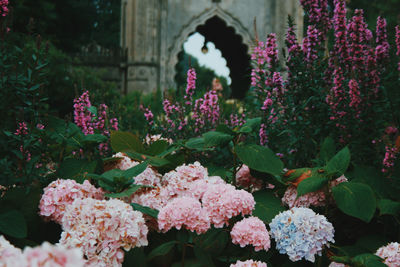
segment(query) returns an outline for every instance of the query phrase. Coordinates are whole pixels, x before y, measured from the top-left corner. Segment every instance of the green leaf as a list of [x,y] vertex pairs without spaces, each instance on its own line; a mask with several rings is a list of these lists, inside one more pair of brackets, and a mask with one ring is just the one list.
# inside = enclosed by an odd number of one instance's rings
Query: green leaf
[[234,135],[236,133],[226,125],[225,124],[221,124],[217,126],[216,131],[219,132],[225,133],[230,135]]
[[117,152],[133,151],[140,152],[140,153],[144,152],[143,146],[141,142],[136,135],[131,134],[133,133],[118,131],[111,131],[111,145],[114,151]]
[[128,169],[123,172],[123,175],[128,178],[132,178],[137,176],[143,172],[144,171],[145,171],[148,165],[146,161]]
[[346,214],[360,219],[368,223],[372,218],[376,209],[376,200],[372,190],[368,185],[360,183],[346,182],[347,183],[342,183],[332,188],[332,192],[337,205],[340,210]]
[[261,123],[261,117],[256,117],[258,118],[248,119],[245,124],[243,124],[241,128],[237,131],[240,133],[248,133],[257,129]]
[[169,147],[169,143],[167,141],[163,140],[158,140],[156,141],[150,145],[148,149],[146,150],[146,154],[154,156],[159,154],[163,152]]
[[380,199],[378,202],[378,208],[380,211],[380,215],[392,215],[396,216],[400,215],[400,202],[393,201],[389,199]]
[[129,251],[125,252],[124,260],[123,263],[122,267],[129,267],[136,266],[145,267],[147,266],[146,261],[146,255],[143,247],[135,247]]
[[203,251],[216,255],[220,254],[223,251],[227,244],[229,240],[229,236],[228,236],[226,231],[222,229],[210,229],[204,234],[197,236],[194,240],[196,246],[200,247]]
[[381,263],[381,258],[375,255],[366,253],[367,254],[363,254],[355,256],[352,260],[352,263],[357,266],[368,267],[383,267],[388,266],[382,262]]
[[307,193],[314,192],[318,190],[328,183],[329,179],[326,177],[315,174],[310,177],[300,182],[297,188],[297,195],[298,197],[303,195]]
[[350,151],[347,146],[340,151],[331,159],[330,159],[325,168],[325,169],[328,173],[329,174],[334,174],[336,173],[340,175],[344,174],[348,167],[350,162]]
[[105,194],[106,197],[115,198],[129,197],[134,193],[141,188],[146,187],[148,187],[147,186],[132,184],[128,189],[123,191],[119,193],[109,193]]
[[270,223],[275,216],[279,213],[283,211],[285,211],[285,209],[282,205],[280,199],[276,197],[272,191],[262,190],[264,191],[258,191],[254,193],[253,194],[256,203],[255,208],[252,215],[256,216],[266,223]]
[[212,259],[211,255],[205,251],[200,247],[198,246],[194,246],[194,253],[197,259],[201,262],[203,266],[211,267],[215,266]]
[[261,146],[253,144],[247,145],[239,145],[235,146],[235,151],[240,160],[250,168],[258,171],[271,174],[276,176],[281,174],[283,169],[283,162],[277,157],[273,151],[268,148]]
[[108,137],[105,136],[100,134],[89,134],[84,136],[81,141],[85,143],[102,143],[107,142],[108,138]]
[[149,207],[143,206],[136,203],[132,203],[130,204],[133,208],[133,209],[141,212],[152,217],[157,219],[159,211],[155,209],[153,209]]
[[67,179],[71,179],[75,180],[80,183],[84,181],[86,176],[86,174],[95,172],[97,166],[97,162],[95,161],[80,160],[78,159],[69,158],[64,161],[60,164],[60,166],[57,171],[57,175],[62,178]]
[[233,138],[233,136],[225,133],[215,131],[211,131],[204,134],[203,133],[204,143],[206,147],[222,146],[228,144]]
[[325,138],[322,144],[319,157],[326,163],[334,156],[336,149],[336,147],[334,141],[331,137],[326,137],[328,138]]
[[25,238],[27,235],[27,225],[24,217],[22,213],[16,210],[10,210],[10,211],[0,214],[0,232],[1,232],[7,235],[17,238]]
[[175,246],[178,242],[179,241],[169,241],[157,247],[150,252],[147,258],[149,260],[153,259],[155,257],[159,256],[163,256],[169,253]]
[[97,117],[98,115],[97,116],[98,113],[97,108],[94,106],[89,106],[91,107],[86,107],[86,108],[89,112],[93,114]]
[[205,143],[204,139],[199,137],[197,138],[192,138],[188,140],[185,144],[185,147],[191,149],[193,149],[201,151],[204,149]]

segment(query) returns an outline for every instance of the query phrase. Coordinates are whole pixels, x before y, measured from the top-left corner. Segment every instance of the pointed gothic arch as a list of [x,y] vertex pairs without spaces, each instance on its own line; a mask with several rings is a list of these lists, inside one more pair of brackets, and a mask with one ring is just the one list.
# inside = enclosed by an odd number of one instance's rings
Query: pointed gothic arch
[[[208,24],[215,22],[220,26],[220,30],[224,29],[220,22],[225,23],[225,27],[229,32],[229,37],[235,36],[235,45],[240,51],[242,57],[247,55],[245,62],[248,62],[250,57],[251,49],[254,39],[245,27],[235,18],[230,14],[217,6],[204,11],[193,19],[187,24],[182,26],[178,35],[174,37],[174,41],[169,48],[166,72],[167,83],[173,88],[175,84],[174,79],[176,72],[175,66],[178,64],[178,54],[183,50],[183,44],[191,34],[198,31],[203,35],[207,35],[206,28]],[[227,64],[231,71],[232,86],[231,84],[234,97],[243,97],[245,92],[248,88],[249,82],[249,65],[245,63],[240,67],[244,68],[242,72],[235,77],[235,70],[233,74],[232,71],[235,68],[232,63],[232,56],[224,55],[224,47],[209,38],[222,53],[224,58],[227,60]],[[246,77],[239,77],[243,75],[244,73]],[[221,36],[225,33],[221,32]],[[201,31],[203,27],[203,33]]]

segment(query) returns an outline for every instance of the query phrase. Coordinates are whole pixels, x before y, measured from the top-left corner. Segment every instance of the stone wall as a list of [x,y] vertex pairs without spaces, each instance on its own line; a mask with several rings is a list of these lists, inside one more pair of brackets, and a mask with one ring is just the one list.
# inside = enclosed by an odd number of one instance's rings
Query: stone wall
[[248,48],[248,55],[255,40],[254,21],[256,17],[257,30],[260,40],[265,40],[267,34],[273,32],[277,33],[279,45],[283,45],[286,26],[287,15],[294,17],[299,29],[302,29],[303,12],[299,5],[297,0],[122,0],[121,17],[121,47],[127,48],[127,60],[124,66],[127,75],[122,75],[124,91],[140,90],[147,92],[160,88],[162,89],[174,87],[175,67],[178,61],[178,53],[182,50],[182,46],[191,33],[195,32],[198,26],[204,24],[211,18],[216,16],[221,19],[229,26],[233,28],[237,34],[241,36],[242,41]]

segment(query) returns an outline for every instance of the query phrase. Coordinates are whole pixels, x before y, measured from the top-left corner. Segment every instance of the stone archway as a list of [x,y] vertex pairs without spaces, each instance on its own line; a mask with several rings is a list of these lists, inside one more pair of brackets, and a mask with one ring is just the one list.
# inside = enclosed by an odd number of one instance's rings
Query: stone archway
[[181,51],[182,45],[189,35],[202,25],[206,25],[208,20],[216,18],[225,23],[227,28],[232,28],[237,36],[242,40],[237,42],[243,44],[247,47],[246,54],[250,54],[250,48],[255,37],[253,24],[254,18],[257,18],[257,27],[260,38],[265,38],[267,34],[273,32],[277,33],[279,45],[283,46],[286,24],[286,19],[288,14],[295,18],[299,29],[302,29],[302,21],[303,13],[298,0],[161,0],[121,0],[121,46],[127,53],[126,61],[120,64],[123,92],[138,90],[146,92],[175,87],[174,79],[178,53]]
[[173,79],[176,75],[176,71],[175,67],[178,62],[178,55],[182,50],[183,44],[191,34],[197,31],[215,44],[216,48],[222,52],[222,56],[227,60],[227,65],[231,72],[232,85],[231,85],[233,97],[239,98],[243,97],[245,92],[248,88],[250,83],[249,74],[250,76],[250,59],[251,47],[254,41],[250,34],[237,19],[217,6],[212,9],[205,11],[192,20],[189,25],[184,25],[169,50],[168,66],[166,70],[167,83],[173,85],[175,84]]

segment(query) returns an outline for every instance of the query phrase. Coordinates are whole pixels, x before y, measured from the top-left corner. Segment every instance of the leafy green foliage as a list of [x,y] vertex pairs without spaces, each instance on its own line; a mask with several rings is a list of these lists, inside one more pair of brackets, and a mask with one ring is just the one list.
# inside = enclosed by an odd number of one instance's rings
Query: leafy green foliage
[[25,238],[27,235],[27,225],[24,216],[19,211],[15,210],[13,210],[0,214],[0,232],[7,235],[18,238]]
[[235,147],[235,152],[239,158],[245,164],[252,169],[262,172],[268,173],[274,175],[281,175],[283,168],[283,162],[268,148],[253,144],[240,144]]
[[266,223],[270,223],[273,218],[279,213],[285,210],[281,203],[281,200],[274,195],[273,192],[264,190],[265,191],[259,191],[254,193],[253,195],[256,202],[256,205],[252,215],[256,216],[262,220]]
[[366,222],[370,222],[375,212],[376,208],[376,199],[372,190],[368,185],[360,183],[350,182],[342,183],[337,186],[332,188],[332,192],[335,200],[339,209],[348,215],[353,216],[362,220]]

